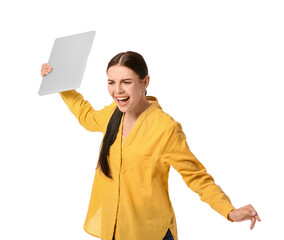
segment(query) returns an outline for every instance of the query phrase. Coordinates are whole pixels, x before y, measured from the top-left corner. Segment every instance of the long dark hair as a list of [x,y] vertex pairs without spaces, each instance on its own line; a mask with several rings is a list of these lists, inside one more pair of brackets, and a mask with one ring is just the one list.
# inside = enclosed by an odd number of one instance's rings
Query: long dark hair
[[[105,176],[112,178],[108,162],[109,151],[111,146],[114,142],[116,138],[118,133],[121,120],[123,114],[117,107],[111,117],[107,127],[106,133],[103,140],[99,158],[97,168],[100,167]],[[111,59],[107,67],[107,72],[110,67],[117,65],[120,65],[128,67],[132,70],[138,75],[140,79],[144,79],[148,74],[148,69],[145,61],[143,57],[139,54],[131,51],[126,51],[128,52],[123,52],[118,54]],[[148,92],[145,92],[145,96],[146,94]]]

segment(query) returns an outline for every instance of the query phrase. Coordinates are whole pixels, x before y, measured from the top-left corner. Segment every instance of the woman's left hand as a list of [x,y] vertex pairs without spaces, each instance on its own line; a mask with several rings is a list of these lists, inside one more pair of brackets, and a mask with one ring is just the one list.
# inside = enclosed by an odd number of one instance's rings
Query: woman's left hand
[[250,227],[251,231],[254,227],[256,222],[256,220],[260,222],[261,220],[258,215],[256,211],[253,207],[253,206],[249,204],[249,205],[242,207],[238,209],[234,209],[230,212],[228,216],[232,221],[239,222],[247,220],[251,220],[251,224]]

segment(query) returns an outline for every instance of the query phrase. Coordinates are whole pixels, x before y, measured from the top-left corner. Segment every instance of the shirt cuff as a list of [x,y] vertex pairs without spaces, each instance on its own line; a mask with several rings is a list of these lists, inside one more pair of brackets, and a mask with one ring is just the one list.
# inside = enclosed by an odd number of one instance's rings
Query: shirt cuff
[[232,210],[236,209],[232,206],[228,206],[228,207],[225,212],[227,212],[225,215],[226,219],[231,222],[235,222],[229,218],[229,214]]

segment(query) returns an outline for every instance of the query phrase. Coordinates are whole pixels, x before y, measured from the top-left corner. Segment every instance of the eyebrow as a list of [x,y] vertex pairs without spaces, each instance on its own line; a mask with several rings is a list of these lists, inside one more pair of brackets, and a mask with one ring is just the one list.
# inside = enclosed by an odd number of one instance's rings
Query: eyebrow
[[[125,78],[127,79],[123,79],[119,80],[122,82],[124,81],[133,80],[130,78]],[[116,82],[114,80],[110,79],[107,80],[109,81]]]

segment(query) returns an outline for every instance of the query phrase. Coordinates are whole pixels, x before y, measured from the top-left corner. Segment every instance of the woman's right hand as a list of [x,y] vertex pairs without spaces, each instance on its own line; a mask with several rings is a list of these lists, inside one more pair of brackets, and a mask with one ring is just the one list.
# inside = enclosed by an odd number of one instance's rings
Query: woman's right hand
[[53,68],[47,63],[44,63],[42,66],[41,71],[41,75],[43,78],[45,74],[46,75],[50,72],[51,72]]
[[258,214],[255,209],[254,209],[252,205],[249,204],[249,205],[242,207],[238,209],[234,209],[230,212],[228,216],[232,221],[239,222],[247,220],[251,220],[251,224],[250,227],[251,231],[253,229],[256,222],[256,220],[260,222],[261,220],[258,215]]

